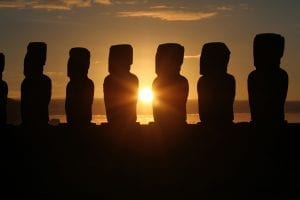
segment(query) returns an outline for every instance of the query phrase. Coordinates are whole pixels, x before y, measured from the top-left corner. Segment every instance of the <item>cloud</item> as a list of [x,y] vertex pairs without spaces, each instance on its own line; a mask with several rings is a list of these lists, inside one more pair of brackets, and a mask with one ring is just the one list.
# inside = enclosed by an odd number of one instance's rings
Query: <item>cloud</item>
[[193,11],[173,10],[146,10],[142,11],[134,11],[118,12],[117,16],[120,17],[144,17],[155,18],[160,19],[166,21],[197,21],[210,18],[216,16],[218,12],[203,12],[199,11],[197,12]]
[[9,1],[7,0],[3,0],[5,1],[0,1],[0,8],[8,8],[29,9],[36,9],[57,10],[70,10],[75,7],[83,8],[84,7],[90,7],[93,5],[97,4],[108,5],[112,4],[112,0],[13,0]]
[[67,5],[51,4],[38,4],[36,5],[32,5],[31,8],[35,9],[39,9],[54,10],[70,10],[70,7],[66,6]]
[[61,72],[51,71],[46,71],[45,74],[51,76],[65,76],[65,73]]
[[174,8],[169,6],[163,5],[157,5],[155,6],[151,6],[150,9],[163,9]]
[[19,1],[0,1],[0,8],[24,8],[26,4],[25,2]]
[[242,3],[238,5],[240,6],[239,7],[243,10],[249,10],[250,8],[248,4]]
[[[0,0],[0,8],[21,9],[35,9],[52,11],[53,10],[71,10],[74,8],[85,8],[92,7],[96,5],[110,6],[111,5],[131,5],[142,4],[147,5],[150,1],[142,0]],[[232,6],[220,6],[215,8],[215,11],[190,11],[183,7],[174,7],[170,5],[160,4],[150,6],[148,9],[143,10],[127,11],[121,11],[116,14],[119,17],[144,17],[155,18],[167,21],[195,21],[210,18],[216,15],[220,12],[230,11],[234,10]]]
[[185,54],[184,59],[199,59],[200,57],[199,53],[198,55],[186,55]]
[[112,4],[112,1],[110,0],[94,0],[94,3],[103,4],[104,5],[108,5]]
[[221,6],[216,8],[218,9],[216,10],[225,11],[232,11],[233,9],[233,7],[231,6]]
[[118,0],[120,1],[115,1],[116,4],[124,4],[133,5],[138,3],[138,1],[136,0]]

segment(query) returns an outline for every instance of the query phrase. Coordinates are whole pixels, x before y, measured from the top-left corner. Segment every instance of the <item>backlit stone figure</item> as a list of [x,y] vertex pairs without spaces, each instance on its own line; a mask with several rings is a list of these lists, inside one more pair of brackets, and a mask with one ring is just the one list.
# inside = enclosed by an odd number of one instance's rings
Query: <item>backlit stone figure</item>
[[4,70],[5,64],[5,57],[3,53],[0,53],[0,126],[6,124],[7,116],[7,108],[6,110],[7,102],[8,88],[7,84],[2,78],[2,74]]
[[24,63],[24,72],[25,78],[21,85],[21,113],[22,121],[23,125],[34,126],[44,126],[48,124],[49,118],[48,106],[51,98],[51,81],[49,77],[43,74],[43,70],[46,60],[47,45],[43,42],[30,42],[27,47],[27,52],[25,56]]
[[156,54],[156,65],[155,69],[157,76],[153,82],[152,87],[154,94],[153,107],[153,111],[154,121],[161,125],[167,126],[172,125],[182,125],[186,123],[186,105],[189,89],[188,80],[180,74],[181,66],[183,62],[184,54],[184,47],[179,44],[175,43],[165,43],[158,46]]
[[88,78],[88,71],[90,63],[90,53],[87,49],[78,47],[76,48],[72,48],[69,53],[69,56],[67,72],[68,76],[71,79],[67,85],[66,94],[65,107],[67,122],[72,125],[77,125],[77,126],[90,124],[92,117],[92,107],[94,95],[94,85],[93,81]]
[[118,45],[114,45],[110,47],[109,56],[109,75],[105,78],[103,86],[104,92],[104,99],[107,119],[110,124],[126,124],[131,125],[135,123],[137,119],[136,107],[137,103],[138,90],[138,86],[139,82],[136,76],[130,72],[130,68],[132,64],[133,58],[133,49],[131,45],[127,44],[122,44]]
[[198,104],[200,120],[205,124],[208,125],[218,126],[229,125],[233,122],[234,117],[233,110],[233,106],[235,95],[235,80],[233,76],[227,73],[227,67],[229,60],[230,56],[230,52],[228,48],[224,43],[218,42],[210,42],[212,43],[207,43],[203,46],[200,59],[200,71],[201,77],[198,81],[197,87],[198,95]]
[[284,123],[285,119],[284,109],[288,88],[288,75],[285,70],[280,68],[280,64],[284,51],[284,37],[278,34],[270,33],[265,33],[261,34],[257,34],[254,39],[253,47],[254,65],[256,69],[249,74],[248,79],[248,91],[251,114],[251,119],[253,123],[258,124],[279,125]]

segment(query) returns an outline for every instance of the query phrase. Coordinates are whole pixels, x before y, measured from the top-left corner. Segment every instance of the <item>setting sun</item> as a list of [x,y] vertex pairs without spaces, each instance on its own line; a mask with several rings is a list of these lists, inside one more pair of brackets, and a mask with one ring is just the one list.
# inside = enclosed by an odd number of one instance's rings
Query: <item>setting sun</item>
[[139,92],[139,100],[144,103],[151,103],[153,99],[153,94],[151,89],[149,88],[142,88]]

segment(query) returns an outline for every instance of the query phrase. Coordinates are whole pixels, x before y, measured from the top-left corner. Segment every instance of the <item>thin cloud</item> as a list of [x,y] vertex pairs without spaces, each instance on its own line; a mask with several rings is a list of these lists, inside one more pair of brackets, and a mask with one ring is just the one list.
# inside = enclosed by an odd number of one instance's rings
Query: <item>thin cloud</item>
[[33,6],[31,8],[35,9],[39,9],[54,10],[70,10],[70,7],[66,6],[66,5],[50,4],[39,4],[35,5],[31,5]]
[[225,11],[232,11],[233,9],[233,7],[229,6],[221,6],[216,8],[218,9],[216,10]]
[[134,0],[124,0],[120,1],[115,1],[116,4],[124,4],[133,5],[138,3],[138,1]]
[[94,3],[103,4],[104,5],[108,5],[112,4],[112,1],[110,0],[94,0]]
[[197,21],[210,18],[215,16],[219,13],[215,12],[203,12],[185,11],[165,10],[148,10],[146,11],[134,11],[122,12],[118,12],[117,16],[120,17],[146,17],[160,19],[166,21]]
[[[63,3],[61,4],[64,4],[69,7],[90,7],[92,5],[93,1],[91,0],[59,0]],[[51,2],[53,1],[48,1]],[[99,1],[98,3],[100,3]]]
[[199,53],[198,55],[188,55],[184,56],[184,59],[199,59],[200,57]]
[[243,10],[249,10],[250,8],[248,4],[242,3],[238,5],[240,6],[239,7]]
[[156,6],[151,6],[150,9],[167,9],[172,8],[174,7],[163,5],[158,5]]
[[45,72],[46,75],[53,76],[62,76],[66,75],[62,72],[50,71]]
[[0,8],[7,8],[28,9],[36,9],[57,10],[70,10],[75,7],[82,8],[86,7],[90,7],[96,4],[108,5],[112,4],[112,0],[50,0],[14,0],[10,1],[4,0],[5,1],[0,1]]
[[12,1],[0,1],[0,8],[23,8],[27,5],[26,4],[25,2],[14,1],[16,2]]

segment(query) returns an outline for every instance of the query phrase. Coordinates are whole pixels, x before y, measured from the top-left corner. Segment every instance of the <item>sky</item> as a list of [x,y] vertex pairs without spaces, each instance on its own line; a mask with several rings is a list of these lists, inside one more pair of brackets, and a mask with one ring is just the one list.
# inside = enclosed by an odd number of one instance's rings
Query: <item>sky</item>
[[183,1],[175,0],[165,1],[153,0],[29,0],[0,0],[0,51],[6,55],[6,64],[3,79],[9,84],[9,98],[20,98],[20,88],[23,78],[23,62],[26,51],[27,43],[35,41],[42,41],[47,43],[47,59],[44,71],[52,80],[52,98],[65,98],[65,90],[68,79],[66,74],[68,55],[69,50],[74,47],[85,47],[91,51],[91,63],[88,76],[95,82],[95,98],[103,98],[102,86],[104,79],[108,74],[108,54],[110,46],[116,44],[132,44],[134,51],[134,60],[130,71],[138,76],[141,88],[150,87],[155,77],[155,54],[158,44],[172,42],[179,43],[185,47],[185,59],[180,73],[189,80],[189,99],[197,99],[197,82],[200,77],[199,70],[199,56],[202,46],[208,42],[224,42],[231,51],[231,56],[227,71],[236,78],[236,100],[247,100],[247,76],[253,69],[252,45],[254,36],[259,33],[271,32],[280,34],[285,37],[286,42],[284,55],[280,66],[289,73],[289,86],[287,100],[300,100],[300,11],[300,1],[292,0],[254,0],[250,1],[242,0],[187,0]]

